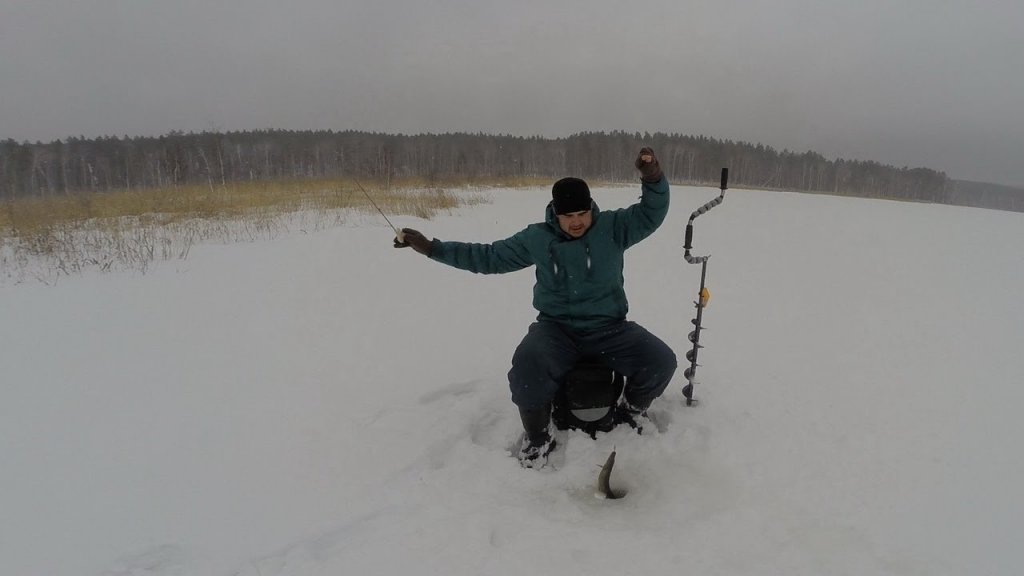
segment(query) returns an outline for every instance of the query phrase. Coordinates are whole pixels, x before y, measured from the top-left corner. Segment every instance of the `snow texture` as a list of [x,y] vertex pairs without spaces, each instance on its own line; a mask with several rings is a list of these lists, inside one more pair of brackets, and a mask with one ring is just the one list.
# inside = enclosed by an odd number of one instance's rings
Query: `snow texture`
[[[375,221],[243,244],[196,246],[187,260],[160,264],[145,274],[119,273],[63,277],[56,285],[0,283],[0,573],[12,575],[222,576],[421,574],[787,574],[1016,575],[1023,565],[1024,459],[1021,407],[1024,403],[1024,214],[955,207],[735,189],[695,226],[695,255],[708,254],[709,307],[705,310],[696,407],[684,406],[682,369],[651,411],[658,427],[642,437],[621,428],[592,440],[580,433],[559,433],[564,447],[545,471],[522,470],[508,451],[521,430],[505,379],[512,351],[533,319],[530,270],[504,276],[475,276],[391,247],[391,230]],[[718,194],[716,189],[675,187],[671,213],[660,231],[627,253],[626,282],[632,317],[684,354],[701,268],[682,261],[683,230],[690,212]],[[548,192],[539,190],[489,192],[492,202],[426,221],[397,216],[393,221],[445,239],[485,242],[504,237],[541,218]],[[593,497],[598,471],[614,445],[618,452],[612,485],[627,497],[603,502]],[[603,210],[627,206],[639,195],[633,185],[593,191]]]

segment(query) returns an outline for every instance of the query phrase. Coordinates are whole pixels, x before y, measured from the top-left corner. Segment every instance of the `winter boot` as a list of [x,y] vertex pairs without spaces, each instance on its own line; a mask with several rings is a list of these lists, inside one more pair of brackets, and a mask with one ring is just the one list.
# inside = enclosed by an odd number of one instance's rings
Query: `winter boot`
[[616,407],[614,413],[614,417],[616,424],[621,423],[627,423],[631,428],[635,429],[638,435],[642,435],[643,428],[644,424],[651,422],[647,413],[647,409],[632,405],[629,401],[624,398]]
[[549,455],[555,446],[556,442],[550,431],[551,411],[550,405],[537,409],[526,409],[520,408],[520,414],[525,432],[522,444],[518,456],[520,464],[525,468],[539,469],[544,467],[547,463]]

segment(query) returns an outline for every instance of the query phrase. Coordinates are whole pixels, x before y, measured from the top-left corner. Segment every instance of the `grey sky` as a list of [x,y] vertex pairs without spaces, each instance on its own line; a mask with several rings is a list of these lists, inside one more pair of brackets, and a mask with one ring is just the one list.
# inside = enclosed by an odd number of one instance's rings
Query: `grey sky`
[[0,139],[44,141],[76,135],[158,135],[174,130],[353,129],[408,133],[465,131],[554,136],[601,130],[680,132],[763,143],[777,148],[943,170],[952,177],[1024,186],[1024,3],[1020,0],[842,0],[648,0],[643,2],[504,0],[291,0],[0,0]]

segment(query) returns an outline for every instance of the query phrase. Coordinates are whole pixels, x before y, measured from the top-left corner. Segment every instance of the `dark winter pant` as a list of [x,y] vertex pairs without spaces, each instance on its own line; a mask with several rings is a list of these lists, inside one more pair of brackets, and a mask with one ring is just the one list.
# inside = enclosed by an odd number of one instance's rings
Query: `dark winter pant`
[[528,409],[542,408],[553,400],[565,377],[582,357],[594,357],[627,378],[624,398],[634,407],[645,408],[667,388],[677,366],[676,356],[665,343],[635,322],[627,321],[586,333],[579,333],[554,322],[540,321],[533,324],[513,355],[512,367],[508,374],[513,401],[518,407]]

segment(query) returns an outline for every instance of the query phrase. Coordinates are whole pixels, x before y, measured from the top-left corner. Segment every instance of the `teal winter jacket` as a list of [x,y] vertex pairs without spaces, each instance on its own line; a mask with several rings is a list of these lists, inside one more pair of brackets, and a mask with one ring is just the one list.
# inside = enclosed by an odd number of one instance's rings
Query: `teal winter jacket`
[[538,320],[554,321],[580,331],[588,331],[624,320],[628,311],[628,304],[624,290],[623,267],[625,250],[652,234],[663,222],[669,207],[669,184],[665,178],[656,183],[642,183],[641,201],[626,208],[602,213],[593,203],[591,228],[580,238],[574,239],[560,229],[552,205],[547,205],[545,222],[531,225],[510,237],[488,244],[470,243],[433,240],[431,259],[461,269],[484,274],[508,273],[533,265],[536,269],[533,304],[539,312]]

